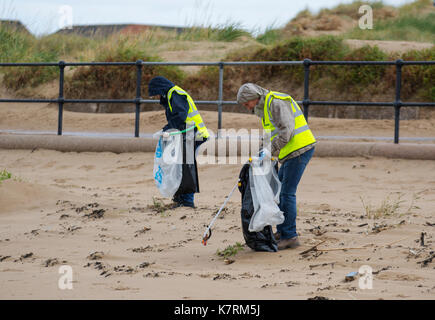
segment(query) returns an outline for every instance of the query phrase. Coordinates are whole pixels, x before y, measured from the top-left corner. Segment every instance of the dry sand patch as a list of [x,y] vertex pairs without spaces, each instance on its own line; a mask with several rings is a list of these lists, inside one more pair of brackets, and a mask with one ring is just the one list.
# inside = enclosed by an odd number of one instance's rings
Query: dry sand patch
[[[376,158],[313,158],[299,188],[298,199],[299,203],[298,228],[303,245],[300,249],[272,253],[254,252],[246,248],[233,257],[235,263],[227,264],[215,252],[243,240],[240,222],[240,195],[236,191],[221,218],[217,220],[212,237],[205,248],[201,243],[202,234],[237,178],[241,165],[204,165],[199,168],[201,193],[196,196],[196,209],[184,208],[168,209],[169,200],[160,198],[151,176],[153,155],[149,153],[65,153],[43,150],[0,150],[0,163],[19,180],[4,180],[0,186],[0,268],[1,298],[40,298],[221,299],[304,299],[322,296],[334,299],[385,299],[410,298],[433,299],[435,287],[434,265],[430,258],[434,250],[433,238],[435,198],[435,180],[430,176],[435,170],[434,161],[391,160]],[[372,266],[374,273],[373,290],[360,290],[357,280],[344,282],[345,275],[363,265]],[[396,213],[369,219],[359,197],[376,210],[388,197],[394,203],[400,194],[403,201]],[[59,265],[68,264],[74,269],[74,290],[60,290],[57,285]],[[299,254],[322,241],[326,241],[308,254]],[[407,210],[417,193],[419,198],[413,203],[421,209]],[[424,232],[424,247],[419,241]]]

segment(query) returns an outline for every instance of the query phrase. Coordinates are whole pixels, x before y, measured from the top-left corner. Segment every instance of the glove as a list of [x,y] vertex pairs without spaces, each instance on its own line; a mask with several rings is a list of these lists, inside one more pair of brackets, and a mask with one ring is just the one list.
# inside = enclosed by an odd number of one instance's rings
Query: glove
[[163,132],[162,135],[163,138],[169,138],[170,134],[167,132]]
[[259,155],[258,156],[260,161],[261,161],[265,158],[268,157],[266,158],[270,158],[270,155],[271,157],[269,150],[265,149],[261,149],[259,152]]
[[259,153],[259,159],[260,161],[263,160],[266,155],[264,151],[262,149]]

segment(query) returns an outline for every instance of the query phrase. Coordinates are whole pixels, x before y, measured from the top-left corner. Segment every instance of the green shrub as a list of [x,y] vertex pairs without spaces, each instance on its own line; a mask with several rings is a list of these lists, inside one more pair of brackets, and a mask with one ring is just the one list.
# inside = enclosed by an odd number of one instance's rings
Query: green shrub
[[[435,65],[407,65],[402,67],[402,98],[406,99],[414,95],[426,101],[435,101],[435,88],[434,84],[435,74]],[[407,61],[435,61],[435,46],[431,49],[418,51],[416,50],[407,52],[400,57]]]
[[[65,81],[65,94],[68,98],[109,99],[126,99],[135,97],[136,87],[136,66],[90,66],[88,67],[81,67],[69,78]],[[140,48],[137,44],[131,43],[126,39],[122,39],[108,46],[102,46],[97,53],[96,60],[104,62],[134,62],[140,59],[144,61],[161,61],[160,57],[152,56],[148,56],[144,50]],[[158,75],[166,77],[175,83],[179,83],[184,79],[184,74],[178,67],[162,66],[143,66],[142,71],[142,96],[147,96],[148,92],[147,84],[154,77]]]
[[[33,67],[10,67],[6,68],[3,81],[6,87],[10,89],[17,90],[28,86],[35,87],[39,85],[50,81],[57,78],[59,73],[59,68],[56,66],[35,66]],[[56,52],[44,51],[39,52],[33,52],[26,56],[20,62],[57,62],[58,58]]]
[[[368,85],[381,82],[384,76],[386,67],[384,66],[369,65],[363,66],[351,66],[348,65],[344,66],[339,66],[329,70],[334,70],[333,74],[337,79],[341,88],[348,88],[354,86],[364,87]],[[376,46],[373,47],[369,46],[365,46],[361,48],[353,50],[347,54],[344,58],[345,61],[384,61],[388,60],[388,56]]]
[[[48,48],[41,48],[37,47],[37,40],[31,36],[22,32],[12,30],[9,28],[0,25],[0,62],[56,62],[58,58],[57,52]],[[9,67],[0,69],[4,74],[3,82],[7,88],[15,90],[28,86],[33,87],[45,82],[53,79],[57,76],[58,72],[56,67]]]
[[17,32],[11,29],[0,24],[0,62],[6,63],[7,62],[14,62],[22,60],[26,55],[31,47],[34,41],[32,37],[26,34],[21,32]]

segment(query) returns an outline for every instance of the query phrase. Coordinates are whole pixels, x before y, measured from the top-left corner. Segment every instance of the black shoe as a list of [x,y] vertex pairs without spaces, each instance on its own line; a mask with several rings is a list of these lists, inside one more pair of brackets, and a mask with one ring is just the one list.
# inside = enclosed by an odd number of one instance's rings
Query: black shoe
[[183,202],[182,204],[184,207],[188,207],[195,208],[194,203]]
[[171,209],[174,209],[180,207],[188,207],[195,208],[195,207],[193,203],[179,202],[174,202],[171,207]]

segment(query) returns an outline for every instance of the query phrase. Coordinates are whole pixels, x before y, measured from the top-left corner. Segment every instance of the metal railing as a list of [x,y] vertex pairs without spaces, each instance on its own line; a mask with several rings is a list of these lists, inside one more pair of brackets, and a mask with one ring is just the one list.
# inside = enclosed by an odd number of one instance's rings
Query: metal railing
[[[55,63],[0,63],[0,67],[24,67],[55,66],[59,67],[59,94],[57,99],[0,99],[0,103],[4,102],[49,103],[58,103],[58,135],[62,135],[63,111],[63,107],[65,103],[118,103],[133,104],[136,106],[135,113],[135,131],[134,136],[139,138],[140,104],[160,103],[158,100],[154,100],[142,99],[141,90],[142,67],[145,65],[152,66],[217,66],[219,69],[219,78],[218,99],[210,101],[200,100],[195,101],[196,104],[216,104],[218,108],[218,130],[222,129],[222,105],[236,105],[237,101],[227,101],[223,100],[223,75],[225,66],[270,65],[303,65],[304,69],[304,96],[302,101],[296,101],[304,106],[304,115],[308,122],[309,109],[310,105],[362,106],[385,106],[394,107],[395,112],[394,115],[395,124],[394,129],[394,143],[399,143],[399,133],[400,111],[400,107],[435,107],[435,103],[431,102],[401,102],[402,67],[408,65],[435,65],[435,61],[405,61],[400,59],[395,61],[311,61],[309,58],[302,61],[260,61],[238,62],[145,62],[141,60],[134,62],[87,62],[69,63],[62,61]],[[310,65],[396,65],[396,78],[395,99],[391,102],[370,102],[348,101],[314,101],[309,99],[309,85]],[[66,66],[136,66],[136,97],[133,99],[66,99],[64,96],[64,70]]]

